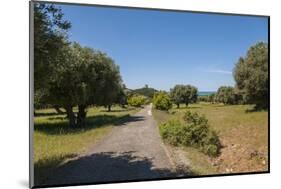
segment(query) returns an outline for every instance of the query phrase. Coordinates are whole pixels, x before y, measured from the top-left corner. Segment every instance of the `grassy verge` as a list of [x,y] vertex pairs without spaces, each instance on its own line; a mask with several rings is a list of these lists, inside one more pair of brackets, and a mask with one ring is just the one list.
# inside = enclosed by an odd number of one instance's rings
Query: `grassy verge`
[[211,128],[217,132],[222,143],[223,147],[220,155],[216,158],[211,158],[192,148],[183,148],[187,153],[192,166],[192,171],[201,175],[220,173],[266,171],[268,168],[267,162],[268,146],[268,111],[252,112],[250,111],[253,107],[249,105],[231,105],[231,106],[216,104],[200,103],[202,104],[193,104],[186,108],[183,104],[179,110],[174,107],[168,112],[153,110],[153,114],[158,123],[158,124],[163,123],[172,118],[178,119],[182,119],[183,113],[185,110],[194,111],[205,115],[209,122]]
[[137,112],[139,109],[131,108],[123,109],[117,106],[112,108],[112,112],[106,112],[106,109],[93,107],[88,109],[87,118],[87,126],[83,128],[68,128],[68,121],[65,117],[67,115],[59,115],[52,109],[48,109],[36,111],[38,115],[34,119],[34,155],[35,181],[37,185],[43,183],[47,175],[51,173],[52,170],[68,159],[74,157],[78,154],[87,150],[89,146],[95,143],[111,131],[114,125],[117,125],[125,121],[129,118],[129,116]]

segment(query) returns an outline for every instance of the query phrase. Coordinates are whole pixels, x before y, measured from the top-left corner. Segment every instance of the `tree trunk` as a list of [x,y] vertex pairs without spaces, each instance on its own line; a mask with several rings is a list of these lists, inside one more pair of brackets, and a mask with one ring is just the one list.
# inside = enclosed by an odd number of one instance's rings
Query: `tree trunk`
[[69,120],[69,126],[71,127],[75,127],[76,125],[76,117],[71,106],[69,106],[64,109],[66,109],[67,117]]
[[187,108],[189,103],[187,101],[186,106]]
[[181,108],[180,107],[180,104],[177,104],[177,109]]
[[77,125],[80,126],[85,126],[85,121],[86,115],[87,113],[85,109],[86,109],[86,106],[84,105],[78,105],[78,109],[77,120]]
[[58,114],[63,114],[64,112],[60,110],[59,106],[55,105],[54,108]]
[[111,110],[111,105],[108,105],[108,112],[112,111]]

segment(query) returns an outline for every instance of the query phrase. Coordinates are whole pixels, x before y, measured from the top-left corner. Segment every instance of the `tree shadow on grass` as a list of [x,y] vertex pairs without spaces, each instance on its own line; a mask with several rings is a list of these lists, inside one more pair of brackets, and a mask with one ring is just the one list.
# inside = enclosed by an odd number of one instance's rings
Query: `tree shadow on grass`
[[123,181],[146,180],[181,177],[193,175],[190,169],[178,172],[168,168],[155,168],[152,162],[153,158],[142,157],[136,156],[134,151],[129,151],[125,152],[104,152],[96,153],[85,156],[80,157],[76,159],[68,161],[68,162],[60,166],[46,179],[40,183],[36,184],[40,186],[49,185],[82,184],[91,183],[99,183]]
[[265,112],[269,110],[265,108],[261,108],[254,106],[245,110],[246,113],[262,112]]
[[136,108],[125,108],[121,109],[113,109],[109,112],[108,110],[100,110],[100,112],[106,112],[108,113],[113,112],[111,113],[118,112],[124,112],[133,110]]
[[44,182],[44,181],[47,177],[47,176],[51,175],[54,170],[58,167],[66,160],[70,158],[73,158],[77,155],[73,154],[65,154],[67,155],[55,156],[51,157],[46,159],[40,160],[35,163],[34,164],[34,184],[37,185]]
[[185,107],[187,108],[183,108],[187,110],[192,109],[202,109],[202,107]]
[[108,115],[104,114],[105,115],[101,115],[91,116],[86,118],[86,126],[82,127],[72,128],[74,127],[69,127],[68,122],[68,120],[64,118],[64,119],[59,122],[50,122],[38,123],[34,124],[34,130],[37,131],[45,133],[50,135],[71,134],[76,134],[87,131],[88,130],[106,126],[111,125],[117,126],[121,126],[127,123],[131,122],[135,122],[144,120],[144,116],[131,116],[128,114],[121,116],[112,115]]
[[66,113],[65,112],[61,113],[53,112],[35,112],[34,117],[42,117],[51,116],[66,115]]
[[178,109],[176,106],[175,110],[183,110],[196,109],[200,109],[203,107],[193,106],[180,106]]

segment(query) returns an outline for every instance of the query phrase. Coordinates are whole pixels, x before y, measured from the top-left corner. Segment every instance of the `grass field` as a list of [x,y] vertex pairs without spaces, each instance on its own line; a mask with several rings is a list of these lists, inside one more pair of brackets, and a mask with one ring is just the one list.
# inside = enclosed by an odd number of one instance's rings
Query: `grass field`
[[261,111],[257,112],[251,111],[254,106],[246,105],[229,105],[215,104],[201,103],[199,104],[192,104],[188,107],[183,106],[179,109],[173,108],[168,112],[153,110],[153,114],[159,125],[160,124],[172,118],[181,119],[184,111],[188,110],[193,112],[194,111],[205,115],[209,122],[211,128],[217,132],[223,147],[219,156],[215,158],[211,158],[193,148],[185,147],[182,149],[188,153],[187,157],[191,163],[192,171],[201,175],[223,173],[252,172],[259,171],[267,171],[268,167],[267,161],[268,147],[268,111]]
[[35,179],[36,184],[42,183],[47,175],[50,174],[53,169],[64,162],[68,159],[73,158],[79,153],[84,152],[88,147],[96,142],[108,133],[110,132],[114,125],[124,122],[132,114],[136,113],[139,110],[135,108],[130,108],[124,109],[118,106],[113,106],[111,112],[107,112],[105,108],[101,107],[93,107],[88,109],[87,118],[86,122],[87,126],[83,128],[70,128],[68,125],[68,120],[66,119],[66,115],[59,115],[52,109],[36,110],[37,115],[34,119],[34,158],[33,156],[34,163]]

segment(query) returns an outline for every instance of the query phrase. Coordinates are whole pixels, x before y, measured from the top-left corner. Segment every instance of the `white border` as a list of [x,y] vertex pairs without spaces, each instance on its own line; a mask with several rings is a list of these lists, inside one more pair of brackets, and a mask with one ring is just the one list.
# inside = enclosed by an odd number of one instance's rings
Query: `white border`
[[[1,179],[0,188],[28,188],[28,131],[29,113],[28,109],[29,105],[29,61],[28,63],[29,55],[29,4],[27,0],[18,0],[10,1],[6,0],[1,3],[0,18],[1,28],[0,32],[1,58],[0,65],[1,99],[0,104],[1,130],[0,135],[1,154],[0,158],[1,166],[0,176]],[[270,15],[271,17],[271,132],[271,174],[257,175],[222,177],[202,178],[179,180],[144,182],[87,186],[82,186],[79,188],[129,188],[143,189],[147,187],[160,188],[236,188],[263,188],[280,185],[279,181],[281,168],[280,163],[281,159],[279,141],[281,131],[280,120],[278,119],[281,105],[279,97],[281,93],[280,87],[281,75],[281,61],[280,57],[281,31],[281,26],[280,21],[281,15],[279,2],[274,0],[183,0],[134,0],[67,0],[67,2],[89,3],[111,5],[158,8],[219,12]]]

